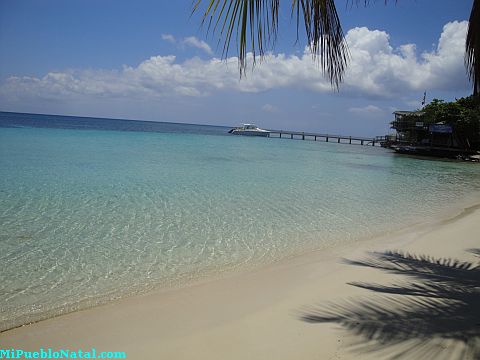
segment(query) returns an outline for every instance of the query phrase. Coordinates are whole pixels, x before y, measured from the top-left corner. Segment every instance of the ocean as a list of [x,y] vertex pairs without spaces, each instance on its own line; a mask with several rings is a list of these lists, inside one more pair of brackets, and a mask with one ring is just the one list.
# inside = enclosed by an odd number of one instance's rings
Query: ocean
[[240,270],[252,269],[284,258],[353,242],[434,219],[448,207],[462,202],[480,192],[480,169],[478,165],[464,162],[421,160],[395,154],[388,150],[377,147],[230,135],[227,127],[184,124],[10,113],[0,112],[0,331],[6,329],[153,290],[174,287]]

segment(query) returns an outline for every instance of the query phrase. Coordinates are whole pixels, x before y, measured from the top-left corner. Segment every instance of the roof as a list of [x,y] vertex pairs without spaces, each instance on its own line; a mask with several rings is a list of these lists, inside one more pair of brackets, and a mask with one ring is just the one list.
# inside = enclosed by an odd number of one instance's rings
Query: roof
[[406,115],[421,116],[425,114],[425,112],[421,111],[396,111],[392,113],[396,115]]

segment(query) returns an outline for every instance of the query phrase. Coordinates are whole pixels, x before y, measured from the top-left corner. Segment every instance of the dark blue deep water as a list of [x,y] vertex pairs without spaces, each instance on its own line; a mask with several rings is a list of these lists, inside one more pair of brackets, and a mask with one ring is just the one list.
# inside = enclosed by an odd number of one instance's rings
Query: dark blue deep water
[[69,116],[53,115],[34,114],[7,112],[0,112],[0,127],[16,128],[21,127],[48,128],[83,130],[98,130],[121,131],[153,132],[170,133],[185,133],[215,135],[228,135],[230,127],[166,122],[131,120],[100,118]]

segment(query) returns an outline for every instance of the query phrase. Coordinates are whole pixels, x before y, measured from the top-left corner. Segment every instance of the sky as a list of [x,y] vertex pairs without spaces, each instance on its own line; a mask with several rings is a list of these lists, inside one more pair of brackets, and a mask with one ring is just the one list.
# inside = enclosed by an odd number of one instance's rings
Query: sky
[[427,103],[436,97],[448,101],[471,94],[471,88],[464,66],[464,43],[472,0],[418,0],[374,1],[367,7],[353,5],[346,0],[335,1],[351,56],[344,81],[337,92],[330,85],[310,56],[302,27],[297,42],[295,20],[290,17],[289,1],[281,0],[278,40],[263,61],[240,80],[234,43],[226,59],[222,57],[222,46],[218,44],[219,34],[208,33],[201,25],[201,14],[191,14],[193,0],[178,1],[140,0],[0,0],[0,111],[7,111],[178,122],[233,126],[242,123],[256,123],[259,127],[338,134],[370,136],[388,134],[393,111],[419,109],[425,90]]

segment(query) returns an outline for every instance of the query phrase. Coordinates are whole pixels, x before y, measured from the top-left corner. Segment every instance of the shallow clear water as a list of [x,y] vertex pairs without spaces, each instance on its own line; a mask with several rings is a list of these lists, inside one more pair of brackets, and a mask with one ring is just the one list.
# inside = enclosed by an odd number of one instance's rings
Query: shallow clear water
[[159,287],[182,285],[191,280],[229,270],[268,263],[280,258],[373,235],[429,219],[439,214],[446,205],[459,201],[480,190],[480,166],[468,163],[417,160],[392,154],[386,150],[364,146],[233,136],[223,136],[225,128],[186,131],[190,125],[180,125],[180,132],[146,132],[15,127],[4,124],[0,132],[0,330]]

